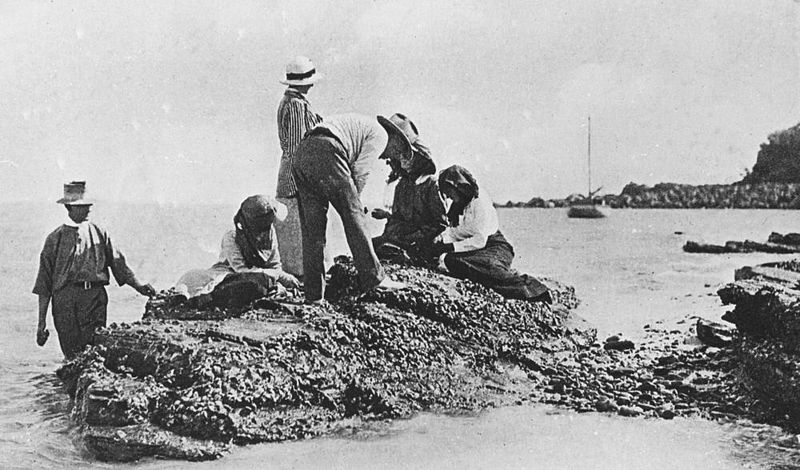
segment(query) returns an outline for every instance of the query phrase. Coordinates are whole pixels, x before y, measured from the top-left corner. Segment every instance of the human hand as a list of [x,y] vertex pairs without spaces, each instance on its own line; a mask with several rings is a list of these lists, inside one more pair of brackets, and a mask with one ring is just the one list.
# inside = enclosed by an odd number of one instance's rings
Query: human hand
[[434,258],[444,253],[449,253],[454,251],[454,245],[451,243],[443,243],[440,241],[435,241],[432,246],[431,249]]
[[44,346],[49,336],[49,330],[43,325],[39,325],[37,329],[36,342],[40,347]]
[[150,283],[140,284],[133,287],[139,293],[144,296],[150,297],[154,297],[156,295],[156,291],[154,287]]
[[391,215],[391,213],[383,209],[379,208],[374,208],[371,214],[371,215],[374,219],[378,219],[379,220],[384,219],[388,219]]
[[430,261],[438,255],[434,251],[434,246],[432,242],[428,240],[425,240],[412,243],[406,251],[412,256],[426,261]]
[[292,275],[287,273],[283,273],[278,279],[278,283],[284,287],[288,289],[300,289],[300,284],[297,278]]

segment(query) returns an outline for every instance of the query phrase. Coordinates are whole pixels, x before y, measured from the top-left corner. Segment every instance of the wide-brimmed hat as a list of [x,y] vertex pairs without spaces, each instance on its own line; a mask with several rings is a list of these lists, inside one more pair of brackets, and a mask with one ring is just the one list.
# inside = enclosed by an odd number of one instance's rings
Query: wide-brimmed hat
[[382,116],[377,116],[378,122],[383,126],[387,133],[401,136],[404,142],[405,142],[410,154],[414,144],[419,138],[419,134],[415,125],[408,117],[400,113],[395,113],[388,119]]
[[86,196],[86,185],[85,181],[71,181],[73,182],[63,184],[64,197],[55,202],[59,204],[70,205],[93,205],[95,200]]
[[243,217],[249,220],[254,226],[254,228],[264,228],[270,226],[275,219],[280,222],[284,221],[289,212],[286,205],[269,196],[260,194],[247,197],[241,204],[236,217]]
[[280,80],[280,83],[291,86],[293,85],[297,86],[310,85],[318,81],[322,76],[322,74],[316,72],[315,66],[308,57],[301,56],[297,56],[286,65],[286,74],[285,79]]

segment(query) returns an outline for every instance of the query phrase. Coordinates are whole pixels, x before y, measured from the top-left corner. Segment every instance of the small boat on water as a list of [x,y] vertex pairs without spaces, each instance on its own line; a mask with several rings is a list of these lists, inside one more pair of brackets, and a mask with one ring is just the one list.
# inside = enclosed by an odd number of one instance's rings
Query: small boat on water
[[588,161],[587,170],[588,176],[588,185],[587,198],[583,200],[575,201],[571,203],[567,213],[568,218],[602,218],[606,217],[605,212],[600,208],[604,207],[596,205],[593,200],[593,196],[603,188],[601,187],[592,191],[591,176],[591,119],[589,116],[588,121],[588,136],[587,155]]
[[568,218],[603,218],[607,216],[597,205],[588,203],[586,204],[579,204],[569,207],[567,214]]

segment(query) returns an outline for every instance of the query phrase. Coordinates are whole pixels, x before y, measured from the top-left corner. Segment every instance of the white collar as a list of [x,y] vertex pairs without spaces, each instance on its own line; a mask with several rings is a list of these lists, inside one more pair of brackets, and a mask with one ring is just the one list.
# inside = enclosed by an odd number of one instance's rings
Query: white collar
[[415,182],[416,185],[419,185],[432,178],[434,176],[430,174],[425,174],[427,175],[423,175],[417,178]]
[[83,222],[79,224],[74,222],[73,220],[68,217],[67,217],[65,223],[64,221],[64,225],[69,226],[67,227],[77,228],[81,227],[84,224],[88,224],[88,219]]

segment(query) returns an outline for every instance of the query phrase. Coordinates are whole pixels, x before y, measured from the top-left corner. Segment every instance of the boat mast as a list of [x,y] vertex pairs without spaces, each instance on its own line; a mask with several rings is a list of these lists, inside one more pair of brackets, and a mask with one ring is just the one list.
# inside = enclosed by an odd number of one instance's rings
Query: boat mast
[[588,162],[587,166],[588,178],[588,188],[587,197],[591,203],[592,202],[591,187],[591,118],[589,115],[588,120],[588,133],[587,158]]

